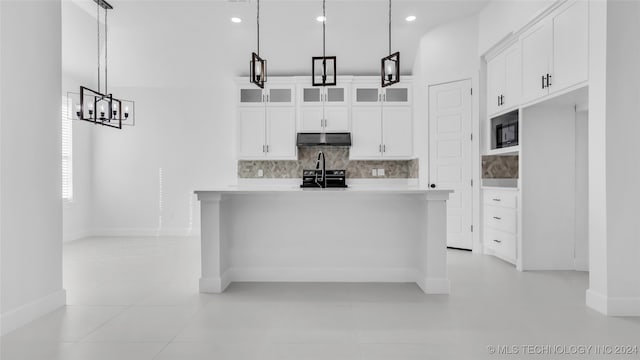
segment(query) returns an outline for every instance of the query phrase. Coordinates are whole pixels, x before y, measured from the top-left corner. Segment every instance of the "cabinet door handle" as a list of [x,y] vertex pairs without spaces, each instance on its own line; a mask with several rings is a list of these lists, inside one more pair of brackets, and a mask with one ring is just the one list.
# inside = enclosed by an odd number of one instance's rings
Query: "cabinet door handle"
[[383,147],[383,152],[386,152],[386,144],[384,144]]
[[498,202],[500,202],[502,200],[498,198],[494,198],[491,200]]
[[269,145],[266,145],[266,152],[269,153],[270,149],[269,150]]
[[499,108],[500,105],[500,96],[498,96],[497,99],[497,104]]
[[542,89],[545,89],[545,77],[543,74],[542,79]]
[[497,243],[501,243],[501,241],[499,240],[494,239],[493,241]]
[[552,85],[551,80],[552,76],[549,74],[548,73],[546,79],[547,85],[546,83],[547,87],[550,87]]
[[501,95],[501,106],[505,105],[504,104],[504,95]]
[[493,218],[497,220],[501,220],[501,218],[499,217],[493,216]]
[[379,147],[379,152],[382,153],[382,144],[380,144]]
[[263,149],[263,153],[266,153],[266,149],[264,144],[262,147]]
[[324,126],[325,128],[328,127],[328,120],[326,119],[324,119]]

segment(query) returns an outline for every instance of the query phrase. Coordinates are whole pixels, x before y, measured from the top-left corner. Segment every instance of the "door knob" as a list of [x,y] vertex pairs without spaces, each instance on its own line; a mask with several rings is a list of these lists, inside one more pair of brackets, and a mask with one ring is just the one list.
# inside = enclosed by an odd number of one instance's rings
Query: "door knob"
[[436,185],[434,184],[430,184],[431,189],[432,188],[436,188]]

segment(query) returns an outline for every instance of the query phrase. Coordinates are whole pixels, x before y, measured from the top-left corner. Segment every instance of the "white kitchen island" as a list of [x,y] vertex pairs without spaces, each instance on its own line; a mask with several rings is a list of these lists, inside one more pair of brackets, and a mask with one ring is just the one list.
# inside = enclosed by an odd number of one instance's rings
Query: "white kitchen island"
[[369,187],[354,187],[346,189],[302,189],[291,186],[240,186],[204,191],[195,191],[201,204],[201,240],[202,272],[199,291],[206,293],[221,293],[233,281],[321,282],[416,282],[426,294],[449,294],[446,254],[446,202],[452,190],[428,190],[405,186],[379,188]]

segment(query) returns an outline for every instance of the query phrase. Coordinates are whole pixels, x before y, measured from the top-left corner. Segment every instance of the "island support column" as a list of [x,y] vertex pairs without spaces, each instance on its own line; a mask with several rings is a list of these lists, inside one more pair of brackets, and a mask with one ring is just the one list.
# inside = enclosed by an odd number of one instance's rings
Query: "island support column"
[[449,197],[449,193],[434,193],[426,193],[423,203],[426,215],[426,221],[423,223],[421,231],[425,234],[421,241],[419,257],[418,261],[419,277],[416,282],[423,291],[428,294],[449,294],[450,290],[450,283],[447,273],[447,211],[446,202]]
[[222,264],[223,250],[224,252],[223,226],[222,211],[221,207],[222,197],[221,193],[209,192],[198,192],[198,198],[201,203],[201,265],[202,273],[199,282],[199,290],[203,293],[222,293],[229,283],[223,279],[224,271]]

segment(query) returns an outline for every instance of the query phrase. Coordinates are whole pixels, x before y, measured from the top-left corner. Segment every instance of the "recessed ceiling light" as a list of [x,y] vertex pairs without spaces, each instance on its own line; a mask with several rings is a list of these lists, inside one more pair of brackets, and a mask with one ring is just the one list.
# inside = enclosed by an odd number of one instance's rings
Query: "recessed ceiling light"
[[412,15],[409,16],[405,18],[407,19],[404,19],[408,22],[412,22],[416,20],[416,16]]
[[242,21],[242,19],[237,17],[232,17],[231,20],[231,22],[236,23],[241,23]]
[[323,22],[326,21],[326,17],[321,15],[322,16],[319,16],[315,19],[319,22]]

